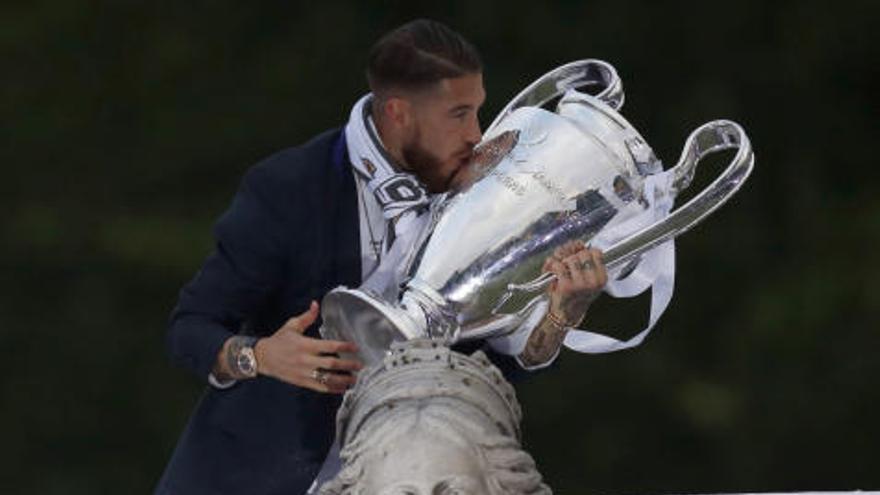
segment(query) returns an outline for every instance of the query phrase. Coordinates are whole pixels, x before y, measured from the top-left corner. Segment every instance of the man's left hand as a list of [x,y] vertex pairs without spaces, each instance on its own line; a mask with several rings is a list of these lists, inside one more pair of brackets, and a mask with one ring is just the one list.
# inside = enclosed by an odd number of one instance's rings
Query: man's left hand
[[577,326],[583,319],[590,305],[602,291],[607,281],[607,275],[600,250],[589,248],[581,241],[571,241],[556,249],[551,257],[544,262],[543,271],[553,272],[557,278],[548,288],[550,299],[550,312],[556,317],[570,326]]

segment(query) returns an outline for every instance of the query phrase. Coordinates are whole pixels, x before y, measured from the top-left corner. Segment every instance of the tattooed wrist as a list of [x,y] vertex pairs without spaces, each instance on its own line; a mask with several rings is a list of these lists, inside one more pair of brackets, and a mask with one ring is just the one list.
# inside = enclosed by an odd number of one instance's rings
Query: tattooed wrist
[[548,312],[548,313],[541,322],[535,329],[530,336],[523,351],[519,356],[521,361],[528,366],[536,366],[547,362],[554,356],[562,344],[567,331],[567,326],[564,325]]
[[571,327],[577,327],[584,318],[592,302],[598,297],[599,293],[596,293],[569,297],[562,300],[556,305],[551,306],[551,313],[558,317]]

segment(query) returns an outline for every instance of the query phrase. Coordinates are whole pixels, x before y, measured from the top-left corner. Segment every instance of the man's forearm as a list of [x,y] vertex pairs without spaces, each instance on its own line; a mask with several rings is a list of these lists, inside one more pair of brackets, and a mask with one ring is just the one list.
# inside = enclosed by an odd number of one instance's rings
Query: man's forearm
[[528,338],[526,345],[519,358],[525,366],[538,366],[547,362],[556,354],[562,344],[567,332],[566,326],[548,312]]

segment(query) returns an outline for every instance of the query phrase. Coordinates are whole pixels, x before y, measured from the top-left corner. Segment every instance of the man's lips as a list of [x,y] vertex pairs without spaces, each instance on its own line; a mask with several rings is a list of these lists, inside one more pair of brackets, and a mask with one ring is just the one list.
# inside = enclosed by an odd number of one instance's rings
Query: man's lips
[[467,169],[470,163],[472,156],[471,152],[467,154],[459,156],[457,165],[453,174],[454,175],[459,175],[462,171]]
[[468,153],[459,155],[457,165],[451,174],[447,184],[449,185],[462,186],[461,181],[467,181],[469,177],[470,164],[473,154],[469,152]]

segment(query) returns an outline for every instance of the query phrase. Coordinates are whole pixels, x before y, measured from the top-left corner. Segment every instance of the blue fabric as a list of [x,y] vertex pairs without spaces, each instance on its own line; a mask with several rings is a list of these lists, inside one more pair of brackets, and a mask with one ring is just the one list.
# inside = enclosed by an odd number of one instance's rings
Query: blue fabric
[[[277,153],[248,170],[229,209],[218,220],[215,227],[216,246],[194,278],[181,290],[177,306],[172,313],[167,343],[172,360],[206,379],[225,340],[237,332],[267,337],[291,317],[306,311],[311,300],[320,301],[326,292],[339,285],[357,287],[361,280],[359,223],[356,191],[342,132],[338,129],[326,132],[302,146]],[[238,383],[226,391],[207,387],[188,423],[156,489],[156,494],[304,494],[316,474],[333,440],[335,415],[341,397],[317,393],[262,376]],[[511,379],[522,372],[511,358],[488,354]],[[320,320],[305,333],[317,338]],[[471,352],[482,344],[473,342],[461,350]]]

